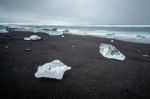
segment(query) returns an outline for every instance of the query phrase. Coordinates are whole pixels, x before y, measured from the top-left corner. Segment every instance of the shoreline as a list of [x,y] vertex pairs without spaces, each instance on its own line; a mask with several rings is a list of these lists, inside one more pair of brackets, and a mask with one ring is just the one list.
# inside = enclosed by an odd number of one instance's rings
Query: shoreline
[[103,38],[108,38],[122,41],[129,42],[139,43],[146,44],[150,44],[150,37],[149,32],[150,28],[142,25],[143,26],[134,26],[126,25],[121,26],[117,25],[113,26],[106,25],[102,26],[77,26],[67,25],[69,26],[64,25],[60,26],[54,25],[24,25],[10,24],[6,25],[8,24],[4,25],[0,25],[0,32],[4,33],[15,32],[28,32],[41,33],[46,33],[50,35],[57,35],[66,34],[77,35],[84,36],[82,35],[98,37]]

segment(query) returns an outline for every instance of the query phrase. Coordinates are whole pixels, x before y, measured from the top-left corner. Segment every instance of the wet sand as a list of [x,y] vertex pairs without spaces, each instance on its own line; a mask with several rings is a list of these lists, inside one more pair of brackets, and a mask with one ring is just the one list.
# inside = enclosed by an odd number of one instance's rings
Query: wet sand
[[[40,41],[25,41],[22,39],[26,36],[30,36],[34,33],[21,32],[14,32],[6,34],[0,34],[0,99],[56,99],[150,99],[150,57],[145,57],[141,55],[146,54],[150,56],[150,45],[146,44],[129,43],[115,40],[112,44],[109,39],[100,38],[96,37],[83,36],[67,35],[63,38],[59,36],[49,36],[45,34],[36,34],[44,38]],[[73,68],[65,73],[63,80],[47,79],[36,79],[34,75],[39,65],[42,65],[47,62],[50,62],[55,59],[59,59],[67,65]],[[104,58],[99,52],[99,47],[100,43],[110,43],[116,47],[127,57],[125,61],[121,61],[110,59]],[[28,51],[26,49],[32,49]]]

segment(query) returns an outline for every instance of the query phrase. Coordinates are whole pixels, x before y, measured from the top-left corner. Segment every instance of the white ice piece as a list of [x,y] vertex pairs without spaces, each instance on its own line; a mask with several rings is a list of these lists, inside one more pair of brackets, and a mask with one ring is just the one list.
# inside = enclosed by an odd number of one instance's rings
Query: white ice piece
[[64,38],[66,36],[63,35],[60,37]]
[[141,55],[144,57],[149,57],[149,56],[145,54],[146,55]]
[[24,40],[41,40],[41,37],[40,37],[36,35],[32,35],[29,37],[25,37]]
[[113,43],[114,41],[115,40],[111,40],[109,41]]
[[110,44],[109,44],[104,43],[100,44],[100,50],[99,51],[104,57],[114,59],[121,60],[121,61],[125,60],[126,57],[115,47]]
[[8,31],[4,28],[0,28],[0,33],[8,33]]
[[8,47],[10,46],[5,46],[6,49],[10,48]]
[[71,67],[69,67],[63,63],[59,60],[55,60],[51,62],[50,62],[38,67],[38,69],[36,73],[35,72],[35,77],[38,78],[43,78],[41,77],[47,78],[51,78],[61,80],[63,78],[64,72],[71,69]]

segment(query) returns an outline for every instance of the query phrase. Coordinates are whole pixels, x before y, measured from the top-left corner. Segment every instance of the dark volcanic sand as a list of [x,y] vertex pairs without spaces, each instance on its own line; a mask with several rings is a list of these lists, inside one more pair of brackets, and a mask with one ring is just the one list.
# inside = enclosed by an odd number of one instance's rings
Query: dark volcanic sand
[[[34,33],[21,33],[17,32],[19,33],[0,34],[0,99],[4,99],[8,98],[13,99],[150,99],[150,57],[144,57],[141,55],[146,54],[150,55],[150,45],[143,44],[129,43],[114,40],[115,42],[111,44],[117,47],[127,57],[125,61],[120,61],[104,58],[99,52],[99,46],[101,42],[110,43],[110,39],[96,38],[97,37],[79,36],[67,35],[63,38],[59,36],[55,37],[49,36],[45,34],[37,34],[42,36],[43,40],[39,41],[25,41],[22,39],[26,36],[29,36]],[[65,73],[63,80],[45,79],[36,79],[33,74],[36,72],[39,65],[42,65],[47,62],[50,62],[55,59],[59,59],[67,65],[73,68]],[[27,51],[24,49],[31,49],[31,51]],[[141,50],[140,54],[137,50]]]

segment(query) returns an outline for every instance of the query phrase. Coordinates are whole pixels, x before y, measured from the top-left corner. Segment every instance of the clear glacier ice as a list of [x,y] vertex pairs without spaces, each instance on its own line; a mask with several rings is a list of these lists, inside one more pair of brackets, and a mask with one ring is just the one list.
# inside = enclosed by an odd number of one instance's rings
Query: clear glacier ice
[[24,40],[33,40],[38,41],[36,40],[41,40],[41,37],[36,35],[32,35],[29,37],[25,37]]
[[59,60],[54,60],[54,61],[47,63],[46,63],[43,65],[38,67],[38,69],[36,73],[35,72],[35,77],[38,78],[44,78],[42,77],[46,78],[49,78],[61,80],[63,78],[64,72],[71,69],[72,68],[68,66],[63,63]]
[[121,60],[121,61],[125,60],[126,57],[123,55],[125,54],[123,54],[115,47],[110,44],[102,43],[101,42],[99,51],[104,57],[112,59]]

